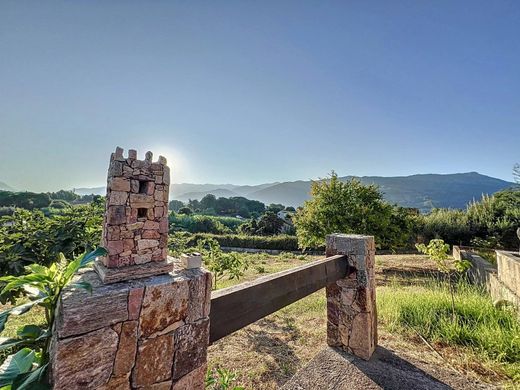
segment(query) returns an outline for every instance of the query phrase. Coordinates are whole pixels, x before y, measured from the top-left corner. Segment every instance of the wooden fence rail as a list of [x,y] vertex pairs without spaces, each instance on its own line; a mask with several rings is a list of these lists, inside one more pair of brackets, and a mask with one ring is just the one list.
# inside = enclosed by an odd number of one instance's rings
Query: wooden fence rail
[[350,272],[346,255],[336,255],[284,271],[262,277],[255,280],[213,292],[211,298],[210,329],[210,344],[280,309],[323,288],[329,284],[346,277]]

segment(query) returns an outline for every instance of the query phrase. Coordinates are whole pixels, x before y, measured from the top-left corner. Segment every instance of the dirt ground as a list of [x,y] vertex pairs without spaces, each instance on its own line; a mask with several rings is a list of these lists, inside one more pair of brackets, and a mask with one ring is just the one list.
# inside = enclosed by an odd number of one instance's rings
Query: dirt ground
[[[237,374],[237,381],[233,384],[243,386],[247,389],[278,389],[326,347],[326,325],[325,292],[321,290],[217,342],[209,348],[209,367],[221,367]],[[479,367],[469,367],[462,364],[456,369],[449,361],[465,358],[457,355],[458,351],[447,348],[441,352],[450,354],[449,359],[441,357],[418,337],[406,337],[388,332],[381,324],[378,329],[380,346],[412,361],[420,362],[422,369],[436,378],[447,374],[446,383],[458,383],[455,377],[460,376],[460,383],[492,383],[499,378],[493,378],[493,373]],[[389,283],[417,284],[424,283],[437,273],[435,264],[424,256],[418,255],[384,255],[376,257],[377,285],[383,286]],[[272,261],[279,262],[268,273],[290,268],[316,258],[309,258],[304,261],[300,259],[284,259],[280,265],[280,259],[276,258]],[[242,281],[261,276],[249,270]],[[270,260],[263,258],[261,267],[269,267]],[[452,386],[459,389],[464,387]]]

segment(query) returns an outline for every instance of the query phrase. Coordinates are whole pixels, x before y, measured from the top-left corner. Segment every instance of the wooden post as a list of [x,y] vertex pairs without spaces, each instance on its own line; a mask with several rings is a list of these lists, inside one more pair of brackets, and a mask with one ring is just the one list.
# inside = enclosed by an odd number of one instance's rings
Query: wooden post
[[374,266],[375,262],[375,244],[373,236],[334,234],[326,236],[326,257],[337,255],[347,255],[349,266],[355,269],[344,278],[330,284],[326,287],[327,301],[327,341],[330,346],[338,347],[367,361],[374,352],[377,342],[376,287]]

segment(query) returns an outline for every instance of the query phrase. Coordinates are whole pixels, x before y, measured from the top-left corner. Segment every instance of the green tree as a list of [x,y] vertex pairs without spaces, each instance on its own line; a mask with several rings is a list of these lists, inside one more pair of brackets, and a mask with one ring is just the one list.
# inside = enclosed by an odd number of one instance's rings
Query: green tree
[[184,207],[184,203],[182,201],[176,200],[171,200],[169,203],[169,210],[171,210],[175,212],[177,212],[182,208]]
[[450,246],[441,239],[432,239],[427,246],[424,244],[417,244],[416,246],[417,250],[429,256],[430,259],[436,262],[438,269],[446,275],[446,277],[451,297],[452,311],[452,317],[454,321],[456,316],[455,307],[454,287],[452,278],[453,268],[459,275],[471,268],[471,264],[468,260],[460,259],[461,260],[450,258],[449,253]]
[[267,207],[267,211],[271,211],[270,212],[276,213],[285,209],[285,206],[281,204],[276,204],[272,203]]
[[217,282],[227,275],[229,279],[238,279],[243,276],[244,272],[248,267],[248,264],[244,257],[235,252],[225,253],[221,250],[220,245],[215,239],[209,238],[199,240],[197,247],[202,256],[205,266],[213,273],[214,281],[213,288],[217,289]]
[[193,212],[190,208],[186,207],[182,207],[182,208],[178,210],[179,215],[180,214],[189,215],[193,213]]
[[80,196],[71,191],[62,190],[58,190],[60,191],[48,193],[49,197],[53,200],[63,200],[68,202],[72,202],[76,200],[80,199]]
[[325,243],[325,235],[333,233],[353,233],[374,235],[378,247],[393,247],[402,245],[402,239],[395,237],[394,231],[390,228],[397,218],[407,218],[405,213],[394,213],[394,207],[383,200],[383,195],[375,185],[363,185],[360,181],[353,179],[343,182],[339,180],[336,173],[332,172],[329,180],[314,181],[311,186],[311,200],[305,202],[303,208],[298,210],[293,220],[296,227],[299,246],[303,248],[322,247]]

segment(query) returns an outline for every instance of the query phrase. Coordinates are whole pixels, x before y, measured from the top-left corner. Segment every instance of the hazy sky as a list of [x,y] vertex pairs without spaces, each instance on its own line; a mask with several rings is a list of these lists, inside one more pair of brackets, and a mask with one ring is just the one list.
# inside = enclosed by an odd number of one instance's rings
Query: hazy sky
[[299,1],[2,1],[0,8],[0,180],[20,189],[41,190],[104,185],[110,152],[117,146],[138,149],[141,158],[148,149],[168,156],[174,182],[198,182],[247,184],[324,177],[332,168],[342,175],[404,175],[416,173],[446,173],[472,171],[511,180],[511,168],[520,158],[520,1]]

